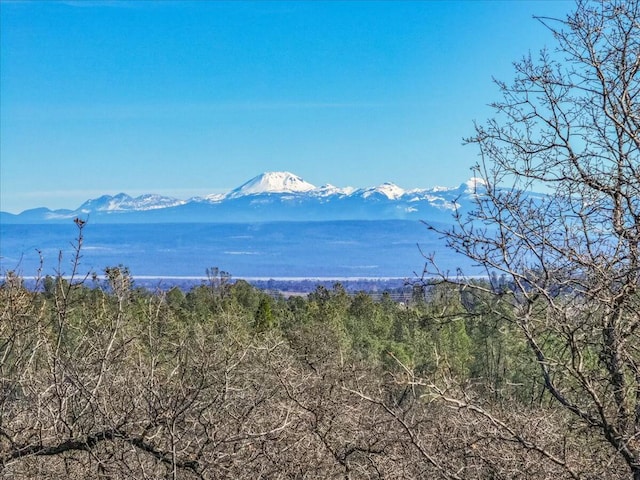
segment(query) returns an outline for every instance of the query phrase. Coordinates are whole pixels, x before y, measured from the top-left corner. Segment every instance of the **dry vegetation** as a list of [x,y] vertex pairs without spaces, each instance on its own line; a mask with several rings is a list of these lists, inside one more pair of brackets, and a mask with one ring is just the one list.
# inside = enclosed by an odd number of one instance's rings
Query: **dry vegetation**
[[[71,278],[45,277],[36,291],[24,288],[21,279],[9,271],[0,287],[0,473],[7,478],[264,478],[585,479],[640,479],[640,187],[639,88],[640,54],[638,1],[579,2],[575,13],[563,20],[540,19],[554,32],[559,51],[516,63],[517,78],[512,85],[499,83],[505,98],[494,105],[497,119],[477,128],[476,142],[483,156],[477,172],[487,183],[474,212],[459,217],[457,228],[442,232],[451,247],[487,267],[488,281],[472,282],[442,276],[406,305],[361,294],[351,297],[339,286],[317,289],[306,297],[274,298],[212,270],[209,283],[185,293],[178,289],[152,293],[136,288],[126,267],[107,268],[104,279],[80,278],[84,223],[78,219],[77,256],[71,260]],[[545,198],[527,195],[529,191],[544,184],[550,193]],[[439,274],[431,258],[425,272]]]
[[[357,339],[366,333],[352,326],[357,319],[352,307],[365,297],[350,299],[337,287],[306,299],[269,299],[272,325],[266,327],[258,321],[264,294],[245,285],[202,286],[182,297],[178,291],[152,294],[130,288],[126,270],[109,269],[109,288],[90,288],[55,278],[41,294],[26,290],[14,276],[6,279],[0,291],[2,310],[1,338],[0,458],[6,478],[276,478],[626,478],[626,468],[592,431],[566,428],[572,421],[544,395],[534,405],[507,393],[474,387],[482,378],[454,378],[454,362],[462,361],[476,369],[484,360],[473,361],[468,351],[438,352],[437,343],[470,342],[472,320],[452,339],[451,318],[428,318],[428,305],[400,306],[395,304],[367,303],[374,318],[386,314],[387,330],[403,327],[418,330],[435,341],[425,344],[423,353],[407,335],[406,346],[417,350],[406,358],[425,356],[420,378],[385,351],[391,362],[387,364],[371,353],[375,347],[357,348]],[[438,308],[463,314],[447,294]]]

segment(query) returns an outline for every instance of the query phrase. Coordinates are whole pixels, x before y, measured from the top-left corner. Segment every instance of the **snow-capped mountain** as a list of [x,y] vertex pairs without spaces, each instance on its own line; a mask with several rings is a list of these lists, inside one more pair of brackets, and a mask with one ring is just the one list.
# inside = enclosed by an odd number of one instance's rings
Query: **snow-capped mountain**
[[276,193],[302,193],[316,190],[315,186],[305,181],[301,178],[289,172],[266,172],[253,178],[230,192],[226,198],[236,198],[248,195],[254,195]]
[[172,207],[184,204],[186,201],[164,196],[152,194],[147,194],[134,198],[124,193],[120,193],[114,196],[104,195],[96,199],[89,200],[81,205],[77,210],[84,213],[116,211],[140,211]]
[[361,190],[361,194],[363,198],[367,198],[373,195],[380,195],[385,197],[390,200],[397,200],[401,198],[407,192],[393,183],[389,182],[385,182],[385,183],[379,186],[365,189]]
[[5,223],[36,223],[65,222],[77,216],[90,218],[93,223],[129,223],[200,222],[204,223],[227,222],[245,222],[339,220],[391,220],[395,219],[450,220],[455,207],[466,208],[477,194],[481,194],[484,186],[480,179],[473,178],[457,187],[406,190],[389,182],[370,188],[336,187],[329,184],[318,187],[289,172],[267,172],[253,178],[225,194],[215,194],[183,200],[159,195],[147,194],[135,198],[123,193],[114,196],[106,195],[85,202],[75,210],[51,210],[44,208],[28,210],[18,215],[1,212],[0,222]]

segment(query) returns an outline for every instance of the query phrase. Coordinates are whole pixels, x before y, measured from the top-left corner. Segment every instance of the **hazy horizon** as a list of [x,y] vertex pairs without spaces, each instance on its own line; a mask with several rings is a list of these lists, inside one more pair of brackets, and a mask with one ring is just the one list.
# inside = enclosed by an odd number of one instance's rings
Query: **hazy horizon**
[[[136,190],[124,192],[82,191],[75,192],[78,194],[83,194],[88,195],[78,205],[66,205],[60,209],[66,209],[73,210],[80,207],[85,202],[91,200],[96,200],[104,196],[109,196],[113,197],[124,194],[134,198],[140,197],[148,194],[165,196],[185,201],[199,198],[203,198],[209,195],[227,195],[238,189],[247,183],[261,177],[263,174],[274,173],[287,173],[295,175],[295,172],[262,172],[261,174],[248,179],[240,185],[237,185],[231,189],[212,191],[204,189],[199,193],[194,194],[192,190],[184,190],[190,196],[182,196],[174,190],[170,190],[171,194],[160,191],[148,191]],[[314,184],[315,189],[320,190],[329,185],[339,190],[344,194],[356,193],[361,189],[367,189],[380,187],[384,187],[384,184],[374,185],[336,185],[330,182],[327,184],[322,185]],[[468,178],[463,182],[458,182],[454,185],[431,185],[419,187],[415,189],[406,189],[401,185],[395,185],[405,192],[418,190],[443,189],[455,189],[474,180],[473,178]],[[48,194],[53,195],[65,192],[38,192],[37,195]],[[20,214],[30,209],[17,212],[11,212],[4,210],[0,210],[7,213]],[[49,208],[49,205],[37,205],[32,208]],[[315,183],[311,181],[307,183]]]
[[551,35],[532,15],[561,17],[573,10],[574,2],[521,1],[517,2],[150,2],[106,1],[20,2],[0,1],[0,210],[15,213],[34,207],[74,208],[91,197],[122,192],[130,194],[157,193],[182,199],[230,190],[264,171],[290,171],[317,185],[368,187],[390,181],[406,189],[456,185],[472,176],[470,170],[479,152],[472,146],[462,146],[462,138],[472,134],[474,120],[482,121],[492,114],[487,104],[499,97],[491,77],[507,81],[513,78],[512,62],[553,42]]

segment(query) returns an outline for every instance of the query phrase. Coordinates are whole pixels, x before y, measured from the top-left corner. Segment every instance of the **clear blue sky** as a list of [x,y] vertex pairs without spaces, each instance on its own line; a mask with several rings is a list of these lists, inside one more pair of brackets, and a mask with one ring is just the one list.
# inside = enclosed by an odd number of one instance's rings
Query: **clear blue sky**
[[473,122],[492,115],[486,104],[499,98],[491,76],[507,81],[513,78],[512,62],[547,45],[553,46],[553,38],[532,15],[564,17],[575,5],[569,1],[280,2],[80,1],[56,2],[0,1],[0,210],[16,213],[32,207],[77,208],[85,199],[121,192],[132,194],[159,193],[182,198],[229,190],[263,171],[288,170],[315,184],[362,187],[392,181],[404,188],[456,185],[466,180],[478,153],[474,146],[462,146],[462,138],[473,133]]

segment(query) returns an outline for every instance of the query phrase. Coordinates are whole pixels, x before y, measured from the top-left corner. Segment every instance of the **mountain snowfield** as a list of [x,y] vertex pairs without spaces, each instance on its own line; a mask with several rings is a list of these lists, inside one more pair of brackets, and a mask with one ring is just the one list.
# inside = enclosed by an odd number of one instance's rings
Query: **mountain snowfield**
[[302,193],[316,190],[315,186],[305,181],[301,178],[289,172],[266,172],[248,181],[228,194],[228,198],[235,198],[248,195],[252,195],[268,193]]
[[44,207],[28,210],[16,215],[0,211],[0,223],[62,223],[76,217],[90,218],[93,223],[184,223],[294,221],[361,220],[404,220],[417,219],[440,220],[450,219],[455,207],[464,209],[483,188],[482,179],[472,178],[457,187],[440,187],[406,190],[390,182],[374,187],[356,189],[352,187],[339,188],[329,184],[318,187],[289,172],[264,172],[225,194],[215,194],[183,200],[154,194],[146,194],[134,198],[124,193],[102,196],[85,202],[74,210],[50,210]]

